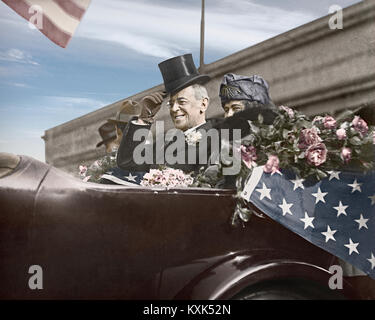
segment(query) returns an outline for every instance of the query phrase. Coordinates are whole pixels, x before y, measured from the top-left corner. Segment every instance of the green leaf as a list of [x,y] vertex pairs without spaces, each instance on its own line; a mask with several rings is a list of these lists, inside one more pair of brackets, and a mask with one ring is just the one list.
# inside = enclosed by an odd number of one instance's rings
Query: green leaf
[[327,177],[328,175],[323,171],[319,169],[316,170],[317,176],[320,178],[318,179],[323,179]]
[[357,136],[353,136],[353,137],[349,139],[349,142],[354,145],[360,145],[362,144],[362,140]]
[[252,122],[253,121],[248,120],[248,122],[253,133],[257,135],[257,133],[258,135],[260,131],[259,127],[255,126]]
[[277,141],[273,143],[274,146],[277,152],[279,149],[280,149],[282,141]]
[[312,126],[311,122],[308,121],[304,119],[302,120],[300,120],[297,122],[297,126],[299,129],[304,128],[311,128]]
[[286,129],[283,129],[282,134],[283,138],[286,139],[288,138],[288,135],[290,131]]
[[349,118],[353,117],[362,107],[360,107],[353,110],[347,110],[341,113],[336,116],[336,122],[340,123],[340,122],[344,121]]
[[274,135],[276,132],[276,130],[274,126],[273,125],[269,125],[268,128],[269,133],[270,135]]

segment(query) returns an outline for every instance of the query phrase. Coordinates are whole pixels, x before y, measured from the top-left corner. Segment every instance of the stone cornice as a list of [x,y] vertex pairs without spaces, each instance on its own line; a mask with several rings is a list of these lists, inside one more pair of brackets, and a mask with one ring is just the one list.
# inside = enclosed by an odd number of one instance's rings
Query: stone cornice
[[345,95],[349,95],[353,93],[358,93],[364,91],[371,90],[375,90],[375,74],[370,75],[359,79],[351,79],[347,81],[343,81],[333,86],[327,87],[323,89],[309,91],[302,94],[301,95],[289,96],[286,98],[280,97],[279,101],[291,105],[297,105],[302,108],[305,105],[315,103],[332,99]]
[[[200,70],[203,73],[208,73],[212,78],[232,71],[234,65],[238,68],[242,68],[256,63],[297,47],[304,45],[321,38],[335,35],[336,32],[342,32],[342,30],[331,30],[328,25],[330,14],[323,17],[262,42],[258,44],[240,51],[210,64],[202,66]],[[360,24],[373,21],[375,17],[375,1],[364,1],[344,9],[343,12],[344,29],[348,29]]]

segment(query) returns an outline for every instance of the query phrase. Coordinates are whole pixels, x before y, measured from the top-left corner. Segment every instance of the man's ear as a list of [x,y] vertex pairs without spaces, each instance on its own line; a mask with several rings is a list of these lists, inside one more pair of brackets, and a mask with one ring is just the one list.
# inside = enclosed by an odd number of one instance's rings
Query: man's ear
[[202,111],[206,111],[208,107],[209,101],[209,99],[207,98],[203,98],[201,101],[201,109]]

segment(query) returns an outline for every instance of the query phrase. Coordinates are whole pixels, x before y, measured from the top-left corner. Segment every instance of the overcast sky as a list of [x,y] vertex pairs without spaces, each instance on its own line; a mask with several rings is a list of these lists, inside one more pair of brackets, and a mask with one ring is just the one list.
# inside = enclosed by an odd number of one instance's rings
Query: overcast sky
[[[30,29],[27,22],[0,1],[0,151],[28,155],[44,161],[44,143],[41,137],[46,130],[99,108],[161,83],[162,79],[157,64],[169,57],[192,52],[198,67],[200,35],[200,0],[93,0],[67,49],[59,48],[38,31]],[[344,0],[242,0],[206,0],[205,62],[209,63],[326,15],[331,5],[335,4],[346,7],[360,1]]]

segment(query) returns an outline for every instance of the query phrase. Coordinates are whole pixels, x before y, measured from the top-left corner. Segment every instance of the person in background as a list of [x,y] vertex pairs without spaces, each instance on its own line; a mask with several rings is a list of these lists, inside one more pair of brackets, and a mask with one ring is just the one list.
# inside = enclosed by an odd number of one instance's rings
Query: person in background
[[105,184],[114,184],[113,180],[119,177],[119,181],[123,180],[123,176],[127,173],[120,171],[116,167],[116,158],[118,149],[123,136],[123,132],[130,119],[135,115],[140,113],[140,107],[139,103],[131,100],[125,100],[114,117],[107,119],[107,122],[100,126],[98,130],[102,140],[95,146],[98,148],[104,145],[105,147],[106,154],[89,165],[79,165],[79,175],[84,181],[104,183]]
[[100,135],[102,139],[96,146],[98,148],[103,145],[105,146],[106,153],[111,153],[117,146],[118,148],[116,129],[116,125],[113,123],[107,122],[100,126],[98,130]]
[[102,139],[96,146],[97,148],[104,144],[106,149],[107,154],[117,151],[119,146],[122,139],[123,131],[130,118],[136,114],[140,112],[138,103],[134,102],[131,100],[125,100],[121,106],[115,117],[107,119],[107,122],[100,126],[98,130],[100,135]]

